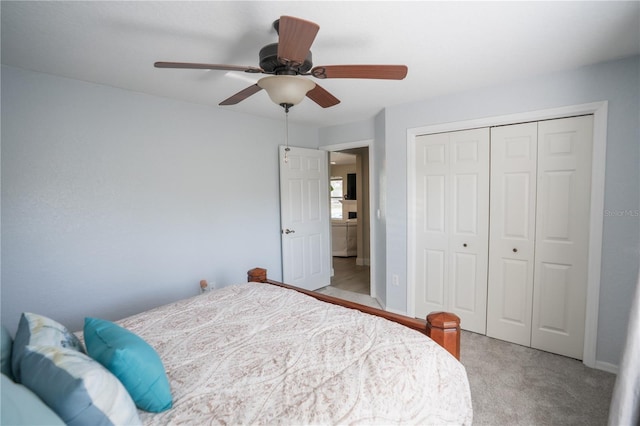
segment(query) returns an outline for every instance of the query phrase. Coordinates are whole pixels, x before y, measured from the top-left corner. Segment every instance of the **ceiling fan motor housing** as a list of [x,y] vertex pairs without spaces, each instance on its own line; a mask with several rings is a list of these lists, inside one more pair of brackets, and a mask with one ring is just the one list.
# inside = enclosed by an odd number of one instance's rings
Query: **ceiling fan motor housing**
[[273,43],[265,46],[259,51],[260,67],[267,73],[281,75],[295,75],[307,73],[312,67],[312,54],[310,50],[304,62],[298,66],[285,64],[281,63],[278,57],[278,43]]

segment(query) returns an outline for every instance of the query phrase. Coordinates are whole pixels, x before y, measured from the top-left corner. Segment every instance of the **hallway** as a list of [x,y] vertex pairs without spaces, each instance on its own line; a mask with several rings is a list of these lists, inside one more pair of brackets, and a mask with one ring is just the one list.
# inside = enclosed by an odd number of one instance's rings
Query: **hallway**
[[363,294],[370,295],[370,270],[369,266],[362,266],[356,265],[356,257],[333,257],[334,276],[331,279],[331,286],[337,288],[344,290]]
[[326,294],[377,308],[382,308],[375,298],[370,297],[370,270],[369,266],[362,266],[356,265],[356,257],[333,257],[334,276],[331,279],[331,284],[316,291]]

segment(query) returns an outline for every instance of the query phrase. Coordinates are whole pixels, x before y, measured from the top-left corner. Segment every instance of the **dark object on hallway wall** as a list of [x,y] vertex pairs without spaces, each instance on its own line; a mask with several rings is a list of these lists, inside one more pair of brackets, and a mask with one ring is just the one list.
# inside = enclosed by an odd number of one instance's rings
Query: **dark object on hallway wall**
[[347,190],[345,196],[345,200],[356,200],[357,198],[356,187],[356,174],[347,174]]

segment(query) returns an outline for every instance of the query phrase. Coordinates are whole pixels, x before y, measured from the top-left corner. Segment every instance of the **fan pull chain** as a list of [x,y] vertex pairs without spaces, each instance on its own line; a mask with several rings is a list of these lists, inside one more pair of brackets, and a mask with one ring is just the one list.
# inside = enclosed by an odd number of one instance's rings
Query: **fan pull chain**
[[285,106],[285,142],[286,148],[285,146],[284,162],[288,164],[288,154],[290,150],[288,140],[288,116],[289,108]]

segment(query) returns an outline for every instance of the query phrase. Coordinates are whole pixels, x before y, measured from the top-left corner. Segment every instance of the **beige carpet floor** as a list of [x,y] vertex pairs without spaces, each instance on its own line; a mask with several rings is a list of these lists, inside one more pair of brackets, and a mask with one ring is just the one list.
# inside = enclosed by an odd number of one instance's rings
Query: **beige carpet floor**
[[461,362],[466,368],[471,390],[474,413],[474,425],[607,425],[609,406],[615,379],[614,374],[586,367],[581,361],[502,341],[477,334],[463,331],[461,338]]

